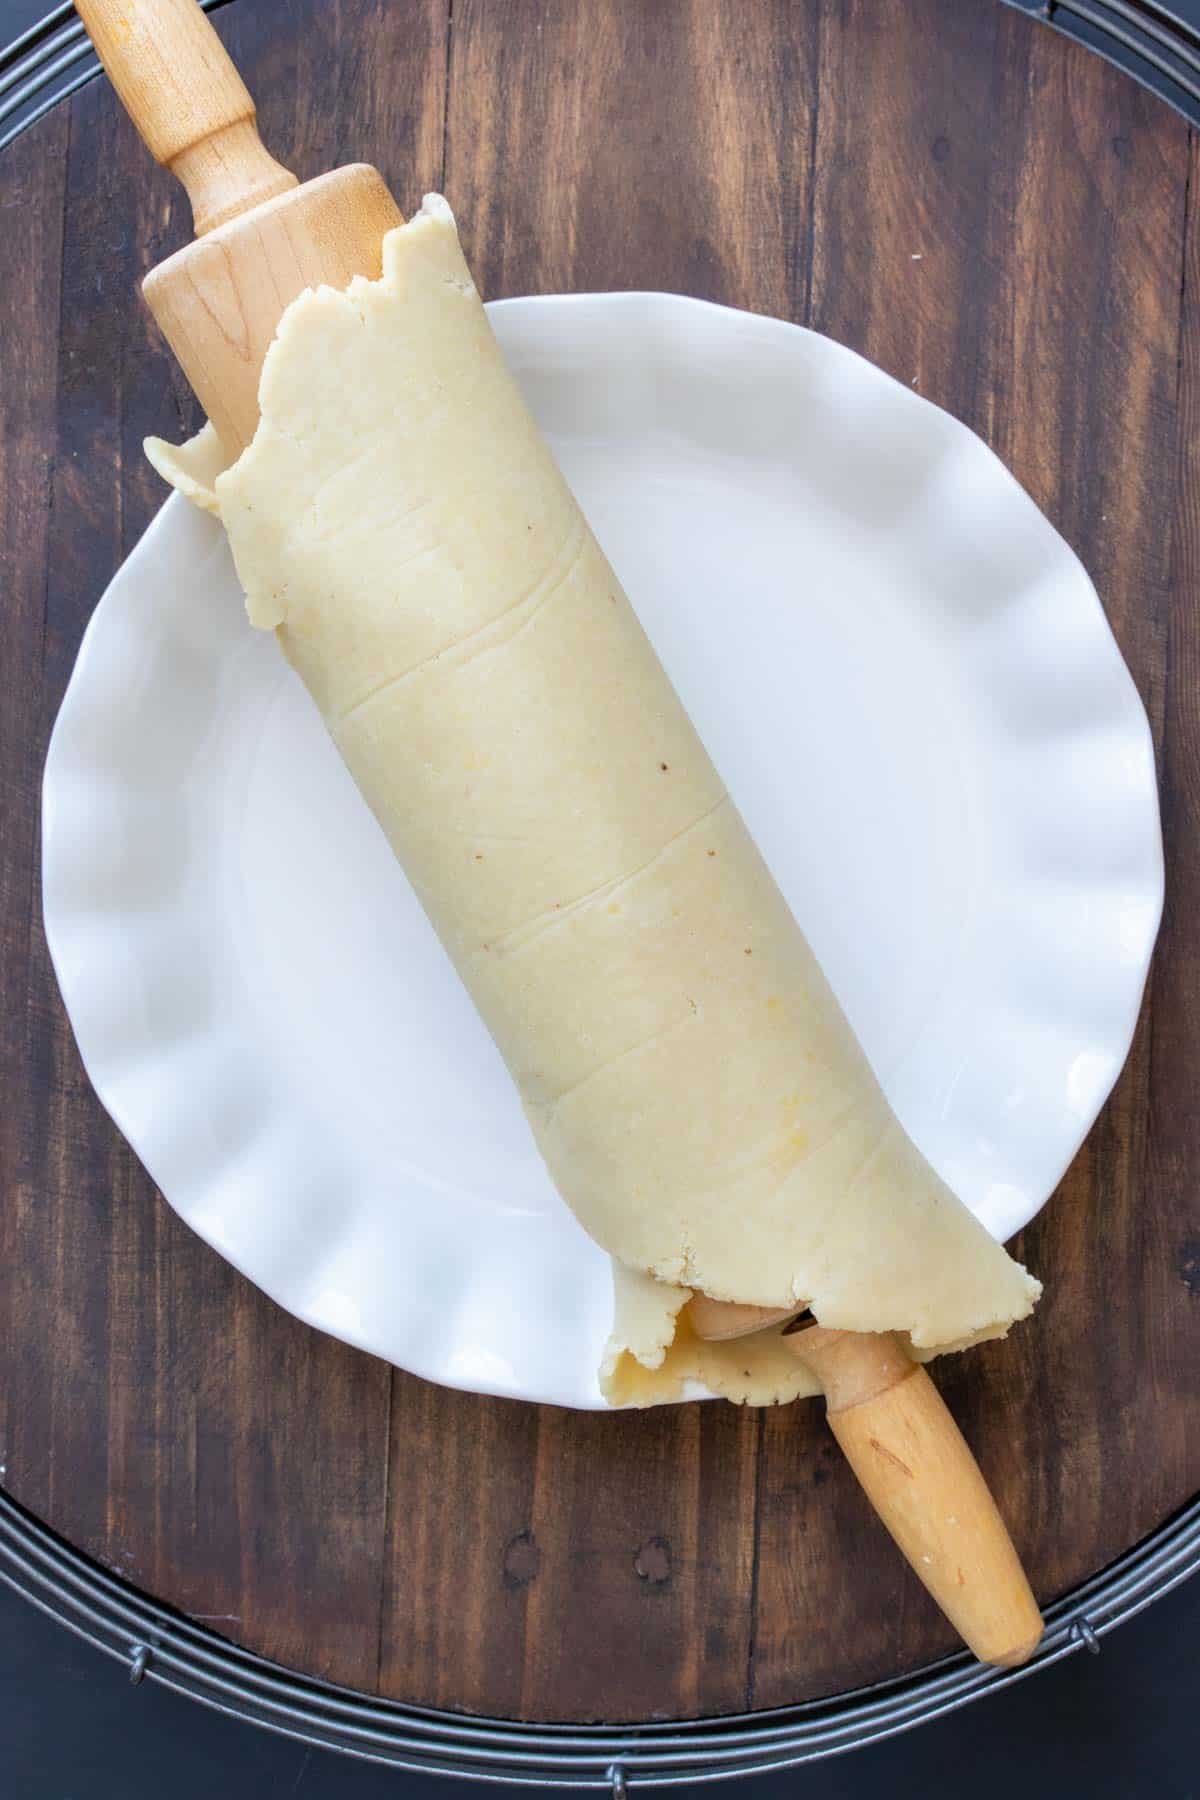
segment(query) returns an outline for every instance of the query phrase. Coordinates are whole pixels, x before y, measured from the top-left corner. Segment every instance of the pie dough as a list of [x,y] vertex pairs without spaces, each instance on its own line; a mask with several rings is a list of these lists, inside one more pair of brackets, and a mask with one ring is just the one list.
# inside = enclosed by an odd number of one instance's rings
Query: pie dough
[[702,1345],[679,1317],[690,1291],[773,1307],[808,1304],[824,1326],[904,1332],[918,1357],[1002,1333],[1030,1311],[1040,1290],[936,1176],[895,1119],[802,933],[761,859],[510,377],[463,259],[449,207],[432,195],[417,216],[384,239],[382,279],[304,293],[288,307],[262,370],[260,423],[252,444],[227,468],[210,431],[179,451],[152,439],[147,452],[165,478],[223,519],[254,625],[277,632],[505,1058],[540,1150],[565,1201],[615,1261],[615,1321],[601,1382],[614,1403],[668,1399],[691,1379],[738,1400],[767,1403],[814,1388],[775,1332],[740,1344]]

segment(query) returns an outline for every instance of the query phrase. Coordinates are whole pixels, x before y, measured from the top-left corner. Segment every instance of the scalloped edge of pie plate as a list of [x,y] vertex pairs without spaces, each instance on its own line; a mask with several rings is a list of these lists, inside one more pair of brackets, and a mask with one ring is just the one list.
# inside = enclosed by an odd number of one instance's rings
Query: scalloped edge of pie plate
[[[1058,1184],[1128,1055],[1161,913],[1164,869],[1153,748],[1146,714],[1083,565],[995,456],[970,429],[849,350],[804,328],[678,296],[634,293],[506,300],[488,308],[510,363],[911,1134],[998,1238],[1024,1226]],[[273,639],[248,628],[221,527],[172,496],[109,586],[88,625],[49,745],[43,787],[43,901],[49,949],[86,1069],[102,1102],[170,1203],[202,1237],[284,1307],[309,1323],[428,1379],[459,1388],[579,1407],[602,1406],[595,1374],[611,1310],[609,1265],[551,1191],[499,1059]],[[820,776],[796,803],[797,777],[819,757]]]

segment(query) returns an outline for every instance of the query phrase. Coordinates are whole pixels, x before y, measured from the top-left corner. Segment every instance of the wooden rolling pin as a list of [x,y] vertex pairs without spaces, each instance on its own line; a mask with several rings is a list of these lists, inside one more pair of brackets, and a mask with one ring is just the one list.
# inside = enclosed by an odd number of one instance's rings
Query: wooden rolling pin
[[[913,1361],[895,1333],[849,1333],[799,1321],[783,1340],[820,1384],[826,1399],[828,1423],[877,1513],[917,1575],[975,1655],[983,1662],[1011,1668],[1027,1661],[1039,1643],[1044,1624],[1010,1537],[976,1461],[925,1369]],[[697,1294],[689,1304],[689,1318],[698,1336],[713,1341],[747,1336],[790,1319],[791,1313],[719,1302]]]
[[156,267],[142,284],[146,301],[229,454],[235,455],[251,440],[258,418],[258,386],[262,363],[284,309],[304,289],[324,283],[343,289],[355,275],[380,277],[382,237],[403,219],[378,171],[365,164],[349,165],[302,184],[268,154],[258,135],[254,102],[196,0],[76,0],[78,12],[130,117],[157,161],[171,169],[189,194],[197,239]]
[[[356,274],[378,279],[382,238],[402,217],[377,170],[352,164],[303,184],[269,155],[258,136],[254,103],[196,0],[76,0],[77,10],[124,105],[155,158],[178,175],[191,201],[197,239],[154,269],[144,281],[145,299],[228,452],[235,456],[254,436],[262,362],[284,309],[303,289],[324,283],[343,289]],[[924,1371],[912,1364],[895,1339],[813,1329],[795,1333],[794,1348],[823,1384],[833,1429],[884,1522],[926,1585],[976,1654],[988,1662],[1016,1664],[1033,1653],[1042,1624],[1023,1573],[978,1468]],[[701,1335],[736,1337],[779,1318],[758,1308],[721,1307],[699,1296],[692,1303],[692,1319]]]

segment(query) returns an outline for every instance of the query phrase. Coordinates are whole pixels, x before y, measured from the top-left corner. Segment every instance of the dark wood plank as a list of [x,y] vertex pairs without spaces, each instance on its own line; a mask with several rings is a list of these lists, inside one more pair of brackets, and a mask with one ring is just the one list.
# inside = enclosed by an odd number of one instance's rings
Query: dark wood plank
[[457,1395],[396,1375],[381,1675],[382,1690],[432,1704],[511,1716],[595,1721],[727,1710],[741,1705],[748,1657],[757,1418],[725,1406],[678,1408],[630,1417],[583,1415]]
[[[387,1691],[529,1717],[622,1718],[733,1710],[744,1704],[749,1656],[754,1533],[753,1496],[758,1420],[723,1408],[685,1409],[634,1420],[576,1418],[550,1409],[529,1412],[425,1394],[420,1437],[428,1452],[414,1481],[394,1461]],[[676,286],[726,301],[741,298],[751,278],[758,306],[786,311],[790,279],[804,279],[808,139],[793,126],[811,57],[813,18],[800,8],[702,9],[691,32],[684,9],[622,4],[560,9],[467,2],[454,6],[445,182],[484,291],[495,294],[567,287]],[[446,1494],[463,1492],[489,1495],[457,1540],[444,1529]],[[685,115],[696,130],[682,138],[668,122]],[[781,189],[798,196],[779,219]],[[764,163],[778,170],[772,183],[759,182]]]
[[[860,1],[821,29],[811,321],[962,417],[988,439],[1089,564],[1158,733],[1161,729],[1174,463],[1174,393],[1188,144],[1185,125],[1115,70],[998,6],[985,13],[944,0]],[[1144,1534],[1194,1483],[1178,1441],[1132,1482],[1138,1383],[1147,1358],[1169,1353],[1174,1368],[1196,1324],[1182,1313],[1183,1289],[1162,1293],[1146,1251],[1145,1167],[1149,1035],[1143,1031],[1113,1099],[1059,1194],[1018,1248],[1049,1290],[1033,1328],[946,1365],[937,1375],[983,1461],[1041,1594],[1054,1596]],[[909,1572],[881,1553],[880,1534],[843,1468],[834,1463],[814,1520],[812,1435],[768,1415],[759,1501],[762,1562],[756,1637],[754,1703],[783,1704],[797,1689],[833,1691],[913,1666],[954,1642]],[[1166,1416],[1179,1417],[1189,1398],[1188,1382],[1158,1393]],[[836,1581],[832,1568],[871,1568],[870,1581]],[[1088,1377],[1080,1380],[1080,1336],[1087,1341]],[[1129,1301],[1152,1282],[1154,1303]]]
[[23,1322],[38,1285],[26,1248],[42,1234],[43,1218],[33,1164],[32,1083],[25,1056],[30,934],[38,907],[35,880],[42,666],[51,469],[54,447],[62,220],[68,120],[61,109],[17,140],[3,158],[0,207],[0,313],[6,324],[0,339],[0,590],[4,597],[2,684],[0,711],[0,1089],[5,1097],[0,1107],[0,1367],[9,1377],[0,1381],[0,1482],[32,1486],[43,1497],[44,1485],[35,1474],[18,1475],[23,1439],[32,1426],[31,1464],[43,1466],[49,1453],[45,1417],[27,1420],[24,1395],[37,1387],[42,1353],[24,1340]]
[[608,0],[550,8],[531,0],[455,0],[447,132],[446,184],[478,282],[489,297],[537,291],[665,288],[789,317],[807,282],[812,182],[811,123],[817,43],[825,7],[770,0],[736,6]]
[[[1001,53],[1009,22],[1002,8],[978,9],[918,1],[911,7],[855,5],[822,16],[812,130],[815,167],[810,281],[807,292],[796,296],[797,317],[867,355],[892,374],[963,416],[975,398],[979,350],[991,291],[977,271],[999,180],[1007,194],[1012,123],[1000,111],[1020,77]],[[954,1641],[908,1570],[892,1555],[848,1471],[811,1412],[800,1421],[784,1412],[764,1418],[759,1513],[760,1571],[750,1703],[773,1706],[800,1681],[805,1691],[830,1692],[883,1677]],[[1003,1410],[990,1414],[999,1433],[1007,1426]],[[862,1572],[862,1580],[838,1578],[847,1568]]]
[[[11,1490],[100,1560],[251,1647],[347,1684],[373,1688],[377,1680],[391,1371],[291,1320],[201,1245],[166,1207],[91,1095],[65,1021],[36,913],[27,955],[16,946],[5,971],[29,993],[19,1004],[29,1100],[20,1143],[31,1210],[4,1265],[22,1278],[8,1319],[20,1376],[9,1384],[8,1481]],[[70,140],[64,195],[56,205],[48,190],[65,165],[43,146],[42,191],[5,190],[53,244],[43,319],[60,377],[33,364],[28,383],[43,407],[41,453],[58,439],[49,492],[28,509],[46,547],[23,545],[37,608],[28,636],[34,718],[24,729],[30,773],[22,799],[23,877],[32,894],[37,781],[44,745],[86,621],[108,578],[164,497],[139,448],[147,430],[179,435],[197,423],[195,407],[134,296],[143,272],[190,232],[185,203],[147,157],[104,84],[93,83],[55,117],[54,130]],[[283,35],[260,8],[236,9],[218,20],[263,96],[263,129],[305,175],[322,166],[309,111],[316,95],[328,145],[360,137],[359,107],[371,105],[378,124],[437,164],[441,145],[444,9],[424,4],[400,11],[364,0],[333,15],[316,4]],[[330,92],[317,71],[341,66],[369,63],[365,81]],[[27,266],[5,258],[9,292],[36,295]],[[401,81],[401,99],[386,99],[383,68]],[[13,480],[4,490],[15,505],[30,491]],[[38,138],[18,142],[35,169]],[[384,56],[399,25],[409,35]]]
[[1151,1411],[1159,1422],[1155,1447],[1157,1500],[1168,1505],[1182,1475],[1196,1482],[1196,1420],[1200,1403],[1200,1357],[1196,1351],[1200,1298],[1200,1122],[1195,1076],[1200,1033],[1200,928],[1197,901],[1200,891],[1200,616],[1194,599],[1200,589],[1200,141],[1192,134],[1178,390],[1178,459],[1172,491],[1171,577],[1162,780],[1168,871],[1167,903],[1152,991],[1144,1193],[1152,1199],[1139,1218],[1138,1241],[1145,1271],[1134,1350],[1141,1383],[1127,1423],[1131,1439],[1140,1440],[1142,1415]]
[[[1197,643],[1188,598],[1197,583],[1200,220],[1192,219],[1180,336],[1189,142],[1181,121],[1118,74],[990,0],[747,0],[599,0],[550,8],[531,0],[280,0],[222,11],[218,22],[258,94],[266,139],[303,177],[355,156],[378,162],[409,210],[426,187],[445,186],[487,293],[638,286],[677,289],[818,324],[964,417],[998,448],[1094,571],[1161,742],[1173,892],[1148,1016],[1124,1079],[1059,1195],[1021,1247],[1050,1285],[1036,1326],[948,1364],[939,1379],[973,1439],[1046,1594],[1091,1573],[1191,1495],[1200,1469],[1193,1419],[1200,1364],[1200,1140],[1189,1082],[1198,1046]],[[127,303],[141,272],[187,235],[186,211],[97,83],[0,159],[0,315],[9,321],[0,409],[7,643],[0,725],[0,1182],[0,1480],[70,1538],[163,1598],[291,1665],[419,1702],[511,1716],[611,1720],[720,1712],[803,1699],[915,1665],[950,1643],[919,1587],[894,1561],[811,1406],[757,1415],[718,1405],[595,1418],[447,1393],[385,1368],[290,1321],[199,1244],[164,1205],[89,1093],[53,984],[36,909],[36,803],[43,745],[91,605],[161,498],[138,450],[146,430],[182,435],[196,410],[142,313]]]
[[533,1599],[522,1702],[523,1714],[591,1721],[642,1719],[720,1712],[741,1706],[749,1655],[753,1565],[753,1516],[758,1419],[752,1414],[716,1405],[662,1410],[625,1418],[543,1411],[538,1444],[535,1517],[548,1551],[545,1579]]
[[539,1409],[448,1392],[397,1371],[394,1384],[388,1520],[380,1652],[381,1691],[409,1695],[423,1704],[517,1717],[522,1709],[522,1673],[529,1597],[540,1576],[545,1551],[534,1529],[533,1501]]
[[[1167,618],[1185,602],[1170,573],[1180,299],[1189,146],[1185,129],[1157,101],[1081,49],[1067,51],[1039,31],[1029,41],[1027,87],[1032,103],[1021,125],[1015,214],[1011,231],[1000,222],[987,252],[1014,274],[997,296],[1012,325],[1008,343],[997,328],[991,387],[1005,399],[1005,424],[991,432],[1002,455],[1086,561],[1148,710],[1156,745],[1162,743]],[[1147,1006],[1124,1076],[1058,1196],[1027,1235],[1024,1252],[1051,1277],[1050,1300],[1035,1343],[1012,1366],[993,1352],[989,1365],[1013,1383],[1005,1395],[1013,1428],[1000,1482],[1014,1505],[1022,1488],[1022,1423],[1034,1409],[1049,1421],[1032,1443],[1037,1474],[1025,1505],[1025,1541],[1042,1592],[1055,1595],[1081,1578],[1084,1553],[1102,1567],[1196,1486],[1196,1468],[1180,1450],[1176,1424],[1192,1398],[1181,1367],[1196,1351],[1197,1316],[1179,1282],[1168,1283],[1152,1242],[1165,1197],[1147,1184],[1152,1011]],[[1140,1436],[1145,1373],[1164,1354],[1176,1370],[1177,1384],[1160,1388],[1150,1440]],[[973,1389],[970,1401],[976,1434],[987,1432],[986,1395]],[[1082,1341],[1088,1342],[1089,1380],[1076,1379]]]
[[[370,1684],[375,1679],[378,1592],[375,1568],[382,1539],[389,1379],[388,1370],[281,1317],[262,1296],[207,1252],[166,1208],[88,1089],[56,991],[39,926],[31,947],[28,1057],[36,1073],[30,1143],[47,1154],[34,1178],[48,1207],[37,1296],[19,1321],[26,1343],[40,1345],[51,1441],[43,1509],[68,1537],[132,1579],[275,1656],[313,1660],[337,1679]],[[99,82],[72,103],[64,221],[57,455],[51,492],[41,736],[47,734],[87,617],[141,521],[126,529],[127,498],[144,514],[162,501],[144,472],[125,371],[145,373],[146,325],[132,297],[148,261],[142,232],[112,226],[127,211],[143,228],[162,208],[168,189]],[[162,419],[166,353],[156,345],[148,360],[161,374],[156,423],[178,430],[177,409]],[[324,1625],[315,1644],[300,1595],[320,1607]],[[271,1504],[278,1490],[290,1494],[287,1507]]]

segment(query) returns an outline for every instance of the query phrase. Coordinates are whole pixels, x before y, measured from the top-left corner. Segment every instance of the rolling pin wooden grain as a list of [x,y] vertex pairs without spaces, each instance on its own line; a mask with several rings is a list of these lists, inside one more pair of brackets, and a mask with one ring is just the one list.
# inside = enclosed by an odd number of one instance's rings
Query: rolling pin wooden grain
[[302,184],[268,154],[258,135],[254,102],[197,0],[77,0],[77,10],[128,113],[154,157],[178,176],[191,201],[197,239],[151,271],[142,285],[146,300],[228,453],[235,456],[252,438],[258,418],[258,388],[262,362],[285,308],[304,289],[325,283],[343,289],[355,275],[380,277],[382,238],[403,219],[378,171],[365,164],[349,165]]
[[[799,1323],[784,1340],[822,1386],[832,1430],[876,1512],[924,1585],[975,1655],[983,1662],[1012,1668],[1032,1656],[1044,1630],[1040,1613],[1008,1532],[973,1455],[925,1369],[913,1361],[895,1333],[853,1333]],[[689,1320],[699,1336],[714,1341],[748,1335],[788,1320],[789,1312],[718,1302],[697,1294],[689,1304]]]
[[[196,0],[76,0],[77,8],[115,87],[152,154],[179,177],[191,200],[197,239],[153,270],[144,281],[145,298],[228,453],[235,456],[255,434],[261,366],[283,311],[303,289],[323,283],[344,288],[355,275],[378,278],[382,237],[402,218],[378,171],[364,164],[346,166],[302,185],[267,153],[257,133],[254,103]],[[912,1363],[892,1335],[849,1334],[812,1327],[788,1340],[825,1389],[830,1423],[877,1511],[931,1593],[981,1660],[1012,1665],[1028,1659],[1042,1634],[1040,1616],[1013,1548],[976,1464],[925,1372]],[[735,1338],[787,1317],[756,1307],[721,1305],[698,1295],[691,1304],[692,1321],[701,1336]]]

